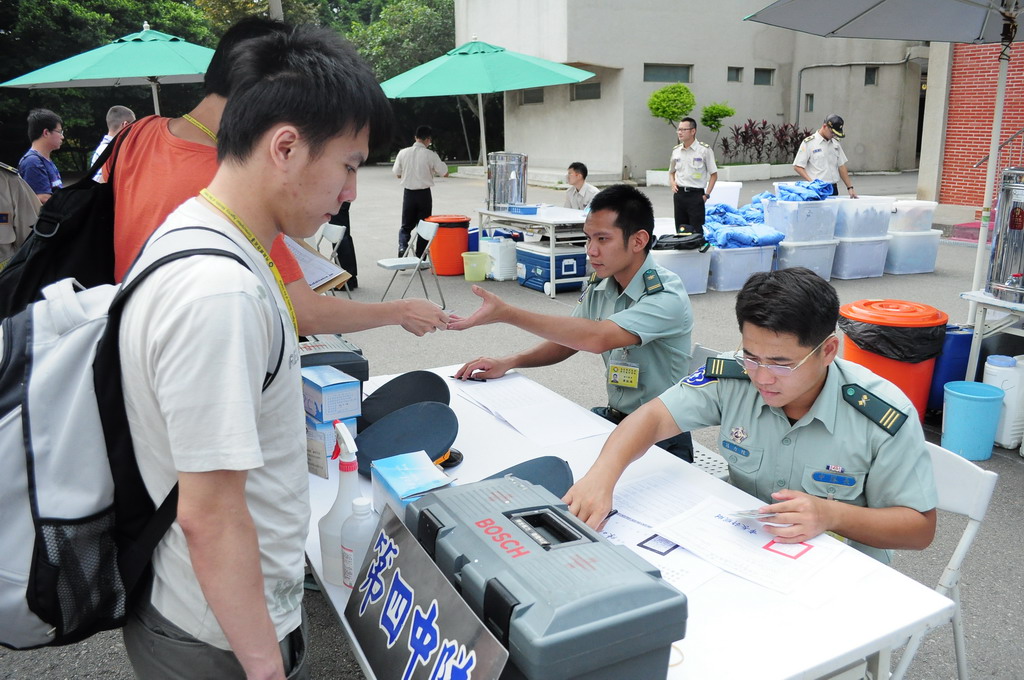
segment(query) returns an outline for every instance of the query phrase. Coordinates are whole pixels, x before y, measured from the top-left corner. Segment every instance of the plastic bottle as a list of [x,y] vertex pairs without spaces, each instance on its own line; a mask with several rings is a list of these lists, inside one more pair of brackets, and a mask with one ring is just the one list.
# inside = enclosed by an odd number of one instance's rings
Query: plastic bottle
[[378,524],[379,516],[373,510],[370,500],[365,498],[355,498],[352,503],[352,513],[345,521],[341,530],[341,549],[343,568],[343,584],[349,588],[353,588],[358,573],[367,552],[375,530]]
[[1005,448],[1015,448],[1020,445],[1024,434],[1024,421],[1021,417],[1021,413],[1024,408],[1024,394],[1022,394],[1021,373],[1015,358],[1003,355],[991,355],[986,359],[983,382],[1002,388],[1005,394],[995,435],[995,444]]
[[337,585],[344,585],[344,573],[341,549],[341,529],[346,519],[352,514],[353,502],[362,497],[359,490],[358,467],[356,456],[357,447],[347,427],[339,421],[333,422],[337,441],[331,460],[339,459],[338,492],[334,503],[329,511],[320,520],[318,524],[322,558],[323,578],[330,583]]

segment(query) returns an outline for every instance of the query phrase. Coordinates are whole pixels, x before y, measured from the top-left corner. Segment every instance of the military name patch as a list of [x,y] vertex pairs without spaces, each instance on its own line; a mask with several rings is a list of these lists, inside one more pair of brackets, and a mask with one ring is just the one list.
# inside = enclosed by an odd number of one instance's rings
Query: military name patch
[[750,452],[746,449],[734,443],[727,440],[722,440],[722,447],[730,451],[746,457],[750,457]]

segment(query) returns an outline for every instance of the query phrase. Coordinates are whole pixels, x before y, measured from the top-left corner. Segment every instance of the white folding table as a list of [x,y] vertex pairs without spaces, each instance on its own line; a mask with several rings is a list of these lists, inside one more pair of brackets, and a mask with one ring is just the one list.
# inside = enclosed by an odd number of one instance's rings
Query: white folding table
[[[859,577],[824,588],[819,601],[812,606],[724,571],[687,594],[689,612],[685,639],[675,643],[667,678],[674,680],[750,680],[807,679],[829,677],[845,669],[866,663],[876,678],[888,678],[890,650],[905,643],[912,634],[939,626],[951,620],[954,602],[906,576],[844,545],[832,568],[843,559],[843,573],[856,573]],[[477,481],[517,463],[542,455],[556,455],[568,461],[576,479],[582,478],[597,457],[606,436],[595,436],[558,446],[539,447],[511,427],[461,395],[453,380],[451,405],[460,420],[455,446],[466,456],[463,463],[449,472],[462,483]],[[654,474],[679,476],[696,494],[717,496],[746,507],[756,507],[760,501],[655,446],[627,470],[619,484]],[[349,589],[324,583],[320,577],[321,561],[317,522],[333,503],[337,482],[310,476],[312,514],[306,550],[312,569],[340,622],[368,679],[374,677],[344,618]],[[583,408],[551,392],[555,408],[570,410]],[[367,392],[386,381],[386,377],[374,377],[366,384]],[[442,376],[450,376],[456,366],[431,369]],[[363,480],[363,494],[370,498],[370,482]]]

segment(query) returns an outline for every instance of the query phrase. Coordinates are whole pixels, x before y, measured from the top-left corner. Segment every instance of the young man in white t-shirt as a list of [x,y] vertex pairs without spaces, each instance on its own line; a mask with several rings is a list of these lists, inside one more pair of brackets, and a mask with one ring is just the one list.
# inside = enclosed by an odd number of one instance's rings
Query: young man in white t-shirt
[[[367,157],[371,139],[387,138],[391,122],[390,107],[370,69],[336,33],[302,26],[292,31],[247,41],[237,48],[235,86],[221,121],[218,146],[219,169],[208,188],[173,212],[153,236],[154,241],[173,228],[200,226],[219,232],[239,245],[250,268],[226,257],[202,255],[170,262],[142,283],[126,307],[120,335],[124,390],[132,436],[142,476],[153,499],[160,503],[176,482],[179,488],[177,520],[153,555],[154,577],[150,601],[131,617],[124,630],[126,648],[138,678],[218,678],[279,679],[307,677],[301,607],[305,544],[309,512],[297,341],[288,296],[264,257],[279,233],[306,238],[356,195],[356,171]],[[284,324],[284,356],[274,380],[263,390],[271,347]]]

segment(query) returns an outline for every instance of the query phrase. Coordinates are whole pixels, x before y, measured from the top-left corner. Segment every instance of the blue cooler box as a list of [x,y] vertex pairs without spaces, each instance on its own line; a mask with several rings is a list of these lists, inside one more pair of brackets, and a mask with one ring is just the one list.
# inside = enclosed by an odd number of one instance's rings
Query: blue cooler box
[[[544,285],[550,281],[550,252],[548,246],[534,243],[517,243],[517,279],[520,285],[544,292]],[[558,283],[558,279],[573,278],[583,278],[586,274],[586,256],[585,249],[581,247],[555,246],[556,292],[579,290],[582,286],[582,281]]]

